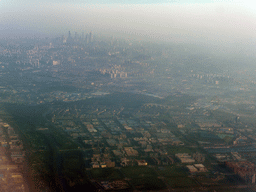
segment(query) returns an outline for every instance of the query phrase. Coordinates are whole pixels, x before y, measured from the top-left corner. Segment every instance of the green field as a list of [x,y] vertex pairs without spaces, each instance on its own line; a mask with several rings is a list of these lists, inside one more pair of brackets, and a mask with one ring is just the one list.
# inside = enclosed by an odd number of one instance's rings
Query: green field
[[199,186],[193,179],[186,176],[182,176],[184,177],[167,177],[165,178],[167,183],[171,186],[169,187],[176,188],[181,188],[185,187],[183,188],[190,187],[197,187]]
[[90,173],[93,179],[100,180],[110,180],[123,179],[123,178],[120,172],[119,171],[119,170],[112,168],[107,168],[103,169],[99,168],[98,169],[94,169],[90,170]]
[[26,138],[26,139],[30,144],[30,148],[31,146],[34,150],[47,149],[48,147],[44,138],[40,132],[34,131],[30,131],[25,134]]
[[189,154],[193,153],[195,149],[193,148],[191,148],[183,146],[169,146],[167,149],[168,154],[173,154],[173,155],[177,153],[189,153]]
[[187,176],[187,172],[183,167],[179,167],[171,165],[169,166],[167,166],[159,167],[157,172],[158,172],[159,175],[166,177],[184,176]]
[[163,181],[155,176],[150,176],[152,177],[147,177],[135,178],[130,181],[131,183],[136,189],[141,190],[160,190],[166,188],[166,186]]
[[213,177],[208,177],[203,175],[199,175],[201,176],[197,176],[195,179],[202,185],[205,186],[216,185],[220,185],[219,180],[223,180],[224,178],[224,176],[219,176],[219,178]]
[[138,167],[125,167],[121,169],[122,173],[126,176],[124,177],[130,178],[147,177],[155,176],[157,175],[155,171],[152,168],[144,166],[140,166]]

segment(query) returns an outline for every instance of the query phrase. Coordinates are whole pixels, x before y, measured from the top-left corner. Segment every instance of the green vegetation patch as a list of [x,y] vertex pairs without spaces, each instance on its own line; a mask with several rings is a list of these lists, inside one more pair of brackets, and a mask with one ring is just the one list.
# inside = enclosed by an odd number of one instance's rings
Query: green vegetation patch
[[220,110],[212,110],[211,112],[211,116],[215,118],[217,120],[215,121],[221,122],[225,125],[224,126],[228,127],[232,127],[234,123],[235,118],[236,116],[230,113],[225,112]]
[[10,114],[12,116],[16,123],[18,125],[24,130],[34,130],[36,126],[37,127],[44,127],[46,122],[44,117],[43,114],[48,110],[48,106],[47,105],[43,105],[31,106],[20,104],[11,104],[5,103],[3,106],[6,112]]
[[182,188],[191,187],[195,187],[199,186],[193,179],[186,176],[182,176],[184,177],[168,177],[166,178],[166,182],[173,188]]
[[27,141],[28,141],[30,142],[30,146],[36,150],[43,149],[47,149],[46,141],[45,140],[39,132],[34,131],[30,131],[25,134]]
[[202,185],[205,186],[216,185],[220,185],[219,181],[223,180],[224,178],[225,177],[221,175],[219,176],[210,176],[210,177],[206,175],[199,175],[201,176],[197,176],[195,179]]
[[227,134],[218,134],[219,137],[222,138],[225,142],[229,144],[230,143],[231,143],[234,137],[233,135]]
[[83,171],[85,166],[84,163],[83,159],[82,152],[77,150],[72,150],[74,151],[70,151],[60,152],[59,156],[59,160],[58,164],[61,168],[62,172],[66,175],[74,175],[78,174],[83,175]]
[[106,168],[102,169],[100,168],[96,168],[98,169],[94,169],[90,170],[91,175],[94,179],[101,180],[112,180],[123,179],[123,177],[118,169],[110,168]]
[[183,168],[185,167],[180,167],[172,165],[169,166],[159,167],[158,170],[159,175],[166,177],[185,176],[187,175],[187,171]]
[[69,150],[78,149],[78,145],[71,140],[68,136],[59,131],[58,132],[55,128],[55,130],[53,130],[46,135],[48,138],[49,142],[54,144],[56,146],[61,150]]
[[146,103],[152,103],[159,102],[160,100],[160,99],[153,97],[140,94],[135,94],[126,92],[126,93],[119,92],[115,92],[115,93],[107,95],[103,96],[105,97],[95,98],[91,98],[86,100],[74,102],[79,105],[87,104],[91,105],[90,104],[94,103],[94,105],[101,105],[114,106],[118,106],[120,105],[129,108],[137,108],[141,106]]
[[41,180],[46,181],[51,181],[54,174],[53,175],[52,162],[52,156],[50,152],[48,151],[43,151],[39,152],[35,152],[29,155],[29,169],[30,169],[33,176],[34,177],[38,176],[41,177]]
[[135,178],[130,181],[133,186],[135,186],[136,189],[141,190],[160,190],[166,188],[166,186],[162,180],[154,176],[150,176],[152,177],[147,177]]
[[155,176],[157,175],[155,171],[152,168],[144,166],[142,167],[143,166],[139,166],[135,167],[126,167],[121,169],[122,172],[124,173],[125,177],[131,178],[144,177],[148,177]]
[[194,152],[196,150],[193,148],[191,148],[183,146],[169,146],[167,149],[168,154],[174,154],[172,155],[179,153],[188,153],[190,154]]
[[71,170],[69,171],[76,170],[80,170],[82,166],[81,161],[79,159],[73,158],[69,158],[71,159],[65,159],[62,164],[64,170]]
[[29,157],[29,161],[31,164],[46,163],[50,161],[51,157],[51,153],[48,151],[39,151],[37,152],[31,153]]

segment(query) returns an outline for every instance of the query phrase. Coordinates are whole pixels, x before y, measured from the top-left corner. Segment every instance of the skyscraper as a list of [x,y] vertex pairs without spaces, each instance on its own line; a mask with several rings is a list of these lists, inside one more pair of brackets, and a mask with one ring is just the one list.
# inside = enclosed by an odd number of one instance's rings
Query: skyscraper
[[88,45],[89,42],[89,36],[90,35],[86,34],[85,40]]
[[74,40],[76,41],[78,39],[78,35],[76,31],[75,34]]
[[82,33],[82,37],[81,37],[83,41],[85,39],[85,35],[83,31]]
[[89,43],[91,43],[93,39],[93,36],[91,31],[89,34]]
[[71,43],[72,42],[72,38],[70,30],[69,32],[67,40],[67,43]]

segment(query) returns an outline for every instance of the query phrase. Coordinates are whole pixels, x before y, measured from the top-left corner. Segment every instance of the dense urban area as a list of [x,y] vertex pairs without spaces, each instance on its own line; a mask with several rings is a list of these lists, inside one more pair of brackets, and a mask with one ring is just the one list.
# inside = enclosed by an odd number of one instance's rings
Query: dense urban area
[[223,192],[256,191],[255,177],[256,171],[256,120],[255,115],[256,97],[256,70],[255,61],[252,55],[232,53],[227,47],[225,51],[212,46],[153,42],[147,42],[131,39],[99,35],[89,31],[85,33],[68,32],[64,36],[55,38],[32,38],[0,39],[0,181],[1,191],[23,192],[28,191],[178,191],[218,191]]

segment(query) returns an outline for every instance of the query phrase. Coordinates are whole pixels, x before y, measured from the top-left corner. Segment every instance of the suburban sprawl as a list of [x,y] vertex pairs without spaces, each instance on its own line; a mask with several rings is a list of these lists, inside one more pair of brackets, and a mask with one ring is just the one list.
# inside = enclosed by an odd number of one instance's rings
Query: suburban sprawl
[[0,181],[1,191],[23,192],[28,191],[186,191],[230,191],[235,192],[256,190],[255,178],[256,170],[256,93],[256,72],[255,61],[252,55],[237,54],[204,45],[168,44],[156,42],[151,43],[127,38],[120,38],[113,36],[105,36],[88,31],[81,33],[70,32],[58,38],[21,38],[0,40]]

